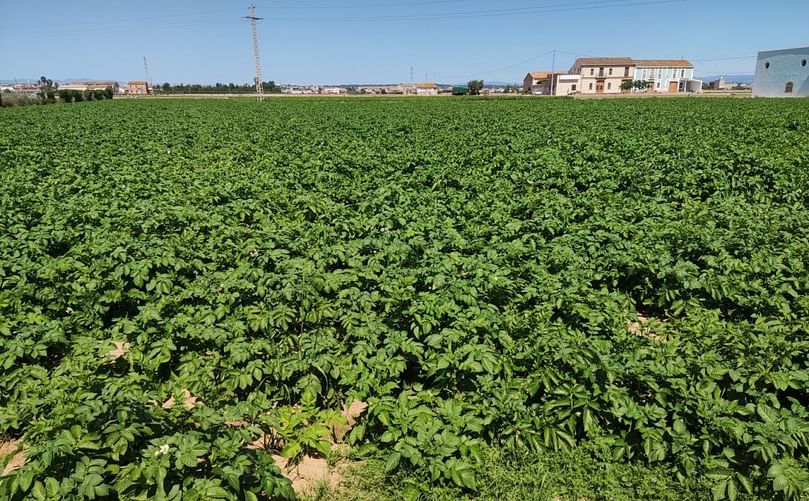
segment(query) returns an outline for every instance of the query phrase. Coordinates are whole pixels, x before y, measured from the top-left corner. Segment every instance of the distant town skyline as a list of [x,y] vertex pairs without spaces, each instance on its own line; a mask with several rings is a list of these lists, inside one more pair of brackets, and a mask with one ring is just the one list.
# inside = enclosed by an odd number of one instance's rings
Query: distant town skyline
[[[367,0],[275,0],[256,0],[257,14],[265,19],[258,24],[264,81],[328,84],[408,82],[413,74],[414,81],[462,82],[472,78],[517,83],[529,71],[551,69],[555,62],[556,71],[566,71],[578,55],[625,56],[640,58],[686,58],[695,64],[697,77],[753,73],[757,51],[809,45],[806,23],[809,18],[809,3],[780,0],[763,3],[745,0],[705,2],[696,0],[517,1],[504,5],[480,0],[388,0],[380,3]],[[34,7],[18,2],[5,4],[0,22],[0,42],[5,50],[0,62],[0,81],[38,77],[137,80],[144,79],[143,56],[147,57],[153,82],[242,83],[252,80],[253,66],[249,27],[245,19],[248,1],[228,2],[209,0],[172,2],[170,6],[154,0],[143,0],[138,6],[89,0],[77,4],[43,0]]]

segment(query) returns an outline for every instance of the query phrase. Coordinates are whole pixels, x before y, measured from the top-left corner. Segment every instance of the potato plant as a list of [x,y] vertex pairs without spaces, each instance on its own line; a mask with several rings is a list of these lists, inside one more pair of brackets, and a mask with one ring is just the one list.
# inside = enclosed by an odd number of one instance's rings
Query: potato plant
[[[9,450],[1,461],[0,496],[6,499],[276,499],[295,495],[272,456],[330,455],[330,431],[346,423],[338,411],[357,400],[370,405],[345,438],[358,454],[385,457],[387,470],[410,469],[428,484],[449,482],[474,492],[483,445],[567,451],[593,436],[609,444],[615,462],[643,462],[668,467],[673,479],[708,478],[716,499],[753,495],[800,498],[809,486],[809,102],[710,99],[592,101],[458,98],[229,101],[128,101],[0,110],[0,437]],[[250,447],[259,437],[273,437],[266,447]]]

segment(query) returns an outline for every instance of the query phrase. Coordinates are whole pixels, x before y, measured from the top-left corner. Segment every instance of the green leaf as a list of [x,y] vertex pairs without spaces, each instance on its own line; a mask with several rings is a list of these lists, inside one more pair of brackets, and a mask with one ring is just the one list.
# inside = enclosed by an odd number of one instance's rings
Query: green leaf
[[44,500],[47,498],[47,494],[45,486],[39,481],[36,481],[31,491],[31,495],[34,499],[39,500]]
[[772,478],[772,483],[774,491],[786,491],[789,486],[789,482],[786,477],[781,475],[777,475]]
[[463,468],[460,472],[461,485],[471,490],[476,490],[475,474],[471,468]]
[[385,473],[389,473],[395,470],[398,466],[402,455],[398,452],[392,452],[388,457],[385,463]]
[[729,500],[731,501],[735,501],[737,497],[738,493],[737,487],[735,481],[731,479],[731,480],[728,481],[727,486],[727,495]]
[[719,501],[724,500],[728,482],[727,481],[723,481],[716,484],[711,490],[714,501]]
[[281,456],[288,458],[293,458],[297,456],[302,453],[302,446],[299,442],[293,441],[289,441],[281,451]]
[[749,479],[745,476],[739,473],[737,473],[735,477],[739,482],[742,486],[746,493],[751,494],[753,493],[752,485]]
[[46,495],[50,499],[58,497],[60,493],[60,487],[59,483],[56,479],[52,477],[48,477],[45,481]]

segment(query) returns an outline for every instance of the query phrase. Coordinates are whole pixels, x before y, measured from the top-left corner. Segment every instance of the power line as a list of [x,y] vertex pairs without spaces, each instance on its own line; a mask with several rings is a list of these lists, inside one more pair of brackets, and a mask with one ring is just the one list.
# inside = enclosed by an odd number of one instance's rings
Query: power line
[[463,78],[475,76],[481,76],[499,72],[515,68],[517,67],[542,58],[552,54],[553,48],[541,54],[519,62],[511,65],[491,70],[479,72],[452,75],[444,74],[439,74],[444,78]]
[[[349,22],[419,21],[460,19],[538,14],[643,6],[686,2],[690,0],[597,0],[584,2],[515,8],[455,12],[439,14],[411,14],[356,17],[272,17],[278,21]],[[223,20],[220,16],[206,16],[212,22],[177,23],[159,24],[151,23],[147,26],[125,26],[97,31],[90,31],[83,29],[52,32],[31,31],[35,26],[26,27],[27,32],[19,34],[19,38],[32,37],[71,36],[92,34],[96,35],[117,34],[168,29],[222,25],[235,22],[237,18]],[[133,21],[164,20],[174,17],[182,17],[188,20],[188,14],[141,17],[105,22],[106,25],[126,23]],[[377,5],[375,7],[459,2],[468,0],[433,0],[406,4],[402,3]],[[210,14],[228,12],[234,12],[231,8],[199,12],[197,14]],[[275,6],[280,9],[307,8],[315,8],[310,6],[285,7]],[[78,23],[60,23],[60,26],[83,25],[83,21]],[[359,4],[342,6],[346,8],[360,7]],[[328,6],[328,8],[337,8],[340,6]],[[205,17],[198,20],[205,21]]]
[[584,54],[567,51],[559,49],[556,49],[557,51],[558,52],[579,57],[593,57],[592,55],[588,54]]
[[327,22],[362,22],[385,21],[416,21],[462,19],[513,16],[518,15],[539,14],[630,7],[635,7],[679,3],[684,3],[691,0],[672,0],[642,1],[620,0],[605,0],[597,2],[586,2],[574,4],[558,4],[541,7],[529,7],[523,8],[460,12],[453,13],[420,15],[416,14],[402,15],[355,17],[338,17],[304,18],[298,17],[274,18],[279,21],[304,21]]
[[[172,18],[179,18],[188,19],[190,14],[162,14],[159,15],[131,17],[100,21],[107,25],[126,23],[134,21],[166,20]],[[60,27],[69,26],[74,26],[97,25],[100,20],[92,21],[75,21],[73,22],[61,21],[57,24],[26,25],[20,27],[28,30],[38,28]],[[210,17],[216,14],[216,18],[221,19],[218,14],[226,13],[235,13],[242,9],[230,8],[228,9],[220,9],[204,11],[195,11],[194,14]]]
[[457,3],[465,3],[470,0],[425,0],[413,2],[380,4],[378,3],[353,4],[343,5],[327,5],[323,6],[319,5],[303,5],[285,6],[275,5],[271,7],[275,9],[292,10],[313,10],[336,9],[369,8],[380,8],[403,7]]
[[515,68],[536,60],[538,60],[548,56],[555,52],[571,55],[578,57],[593,57],[590,55],[559,49],[551,49],[538,55],[522,61],[503,67],[496,69],[473,73],[459,74],[454,75],[442,74],[442,78],[463,78],[490,74]]
[[756,54],[752,56],[743,56],[723,58],[698,59],[691,59],[691,61],[696,62],[705,62],[722,61],[741,60],[750,59],[754,59],[758,57]]
[[38,38],[58,36],[66,36],[73,37],[83,35],[114,35],[128,33],[138,33],[146,31],[175,30],[185,28],[219,26],[241,24],[241,20],[234,17],[233,19],[214,21],[215,22],[159,24],[146,26],[95,31],[93,30],[86,30],[63,32],[33,32],[15,36],[15,38]]
[[[370,8],[387,8],[458,3],[465,3],[470,0],[423,0],[421,1],[384,4],[373,3],[337,5],[333,4],[324,6],[306,5],[292,5],[288,6],[278,5],[267,7],[268,9],[291,10],[312,10]],[[171,18],[181,18],[186,19],[190,16],[186,13],[178,14],[166,14],[132,17],[103,20],[104,24],[119,24],[137,21],[165,20]],[[97,25],[99,21],[78,20],[70,22],[63,20],[56,24],[38,24],[17,26],[26,30],[41,28],[47,28],[56,27]],[[214,14],[231,13],[236,14],[242,8],[231,7],[233,8],[195,11],[195,15],[209,16]]]

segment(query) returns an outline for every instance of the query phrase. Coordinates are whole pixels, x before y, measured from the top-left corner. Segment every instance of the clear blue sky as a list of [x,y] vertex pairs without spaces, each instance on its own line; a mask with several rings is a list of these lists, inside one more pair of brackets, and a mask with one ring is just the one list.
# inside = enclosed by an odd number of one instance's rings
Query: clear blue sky
[[[290,83],[390,83],[410,81],[410,66],[414,67],[416,81],[425,79],[448,83],[480,78],[490,81],[519,82],[528,70],[550,69],[552,62],[548,51],[555,48],[577,54],[650,58],[687,58],[696,64],[698,76],[753,73],[754,56],[758,50],[809,45],[809,1],[805,0],[569,0],[513,0],[507,3],[487,0],[256,0],[257,14],[266,18],[258,27],[265,80]],[[147,56],[154,82],[251,82],[253,65],[249,24],[239,17],[246,15],[248,0],[141,0],[132,2],[41,0],[37,2],[2,0],[0,8],[0,79],[29,78],[44,74],[57,79],[82,78],[126,80],[143,78],[143,56]],[[575,55],[559,52],[556,68],[568,69]]]

